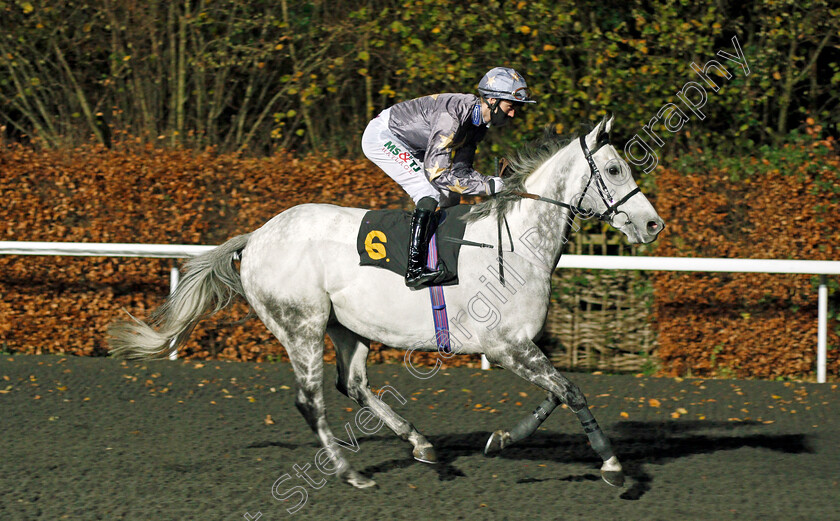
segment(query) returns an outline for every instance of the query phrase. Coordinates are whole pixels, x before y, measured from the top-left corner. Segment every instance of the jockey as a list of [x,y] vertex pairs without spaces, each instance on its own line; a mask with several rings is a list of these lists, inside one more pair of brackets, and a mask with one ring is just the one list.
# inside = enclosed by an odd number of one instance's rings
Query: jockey
[[437,206],[446,207],[458,204],[461,194],[494,195],[502,189],[502,178],[482,175],[472,167],[477,144],[484,138],[488,127],[503,127],[525,103],[535,103],[528,95],[526,82],[514,69],[496,66],[479,81],[478,95],[449,93],[426,96],[399,103],[384,110],[369,123],[362,138],[362,147],[365,155],[401,186],[414,200],[416,207],[412,216],[407,270],[405,281],[408,287],[417,287],[434,280],[442,272],[426,268],[428,244],[433,232],[432,219]]

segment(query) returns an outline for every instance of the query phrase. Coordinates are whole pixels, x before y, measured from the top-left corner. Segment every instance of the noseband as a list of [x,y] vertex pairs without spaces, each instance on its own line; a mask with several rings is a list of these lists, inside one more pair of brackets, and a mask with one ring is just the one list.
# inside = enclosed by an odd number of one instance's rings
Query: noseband
[[[594,216],[600,220],[611,225],[615,216],[624,212],[617,209],[641,190],[638,186],[623,197],[619,201],[615,202],[606,185],[596,165],[592,156],[601,147],[610,143],[608,134],[602,134],[598,139],[595,151],[590,151],[583,136],[579,137],[580,144],[590,169],[590,176],[583,191],[577,199],[577,203],[569,204],[549,198],[525,192],[512,192],[521,197],[545,202],[569,209],[574,215],[579,214],[587,218]],[[593,185],[593,180],[600,197],[607,208],[602,214],[593,210],[581,208],[580,204],[584,199],[589,188]]]

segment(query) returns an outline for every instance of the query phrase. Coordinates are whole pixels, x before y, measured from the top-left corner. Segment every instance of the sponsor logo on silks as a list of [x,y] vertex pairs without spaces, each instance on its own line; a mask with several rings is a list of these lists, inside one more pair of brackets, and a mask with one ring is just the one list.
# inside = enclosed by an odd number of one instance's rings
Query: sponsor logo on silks
[[473,108],[472,117],[472,122],[475,126],[479,126],[484,124],[483,119],[481,113],[481,108],[480,103],[476,103]]
[[400,150],[395,144],[390,141],[386,142],[383,148],[388,151],[395,155],[399,155],[400,154]]
[[398,163],[402,164],[406,169],[410,169],[415,172],[421,171],[422,166],[407,152],[403,152],[396,144],[391,141],[387,141],[383,146],[383,150],[389,152],[394,156]]
[[[376,230],[372,230],[367,235],[364,243],[366,252],[372,260],[379,260],[386,257],[387,253],[386,252],[385,243],[387,243],[387,237],[382,231]],[[379,242],[374,242],[374,239],[378,239]],[[388,258],[385,262],[389,262]]]

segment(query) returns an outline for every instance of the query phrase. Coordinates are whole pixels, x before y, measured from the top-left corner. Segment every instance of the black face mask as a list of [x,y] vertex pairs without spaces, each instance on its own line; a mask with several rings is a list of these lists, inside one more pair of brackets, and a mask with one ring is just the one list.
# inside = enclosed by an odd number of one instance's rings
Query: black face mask
[[496,127],[501,127],[507,124],[511,118],[499,107],[497,106],[495,110],[491,112],[490,125]]
[[500,104],[501,100],[497,99],[494,104],[490,108],[490,120],[489,125],[492,127],[500,127],[504,126],[508,123],[510,119],[505,112],[501,109]]

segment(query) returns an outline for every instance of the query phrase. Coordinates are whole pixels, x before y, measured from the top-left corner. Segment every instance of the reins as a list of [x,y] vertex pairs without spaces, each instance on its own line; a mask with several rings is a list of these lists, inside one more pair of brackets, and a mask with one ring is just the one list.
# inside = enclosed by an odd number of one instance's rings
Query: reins
[[[544,202],[570,210],[573,219],[579,214],[586,218],[594,217],[611,225],[614,217],[623,212],[618,211],[619,207],[640,191],[638,186],[615,203],[593,159],[593,153],[605,145],[610,144],[609,135],[605,133],[598,136],[595,150],[591,152],[585,141],[585,136],[579,136],[579,142],[590,169],[590,176],[584,189],[578,199],[578,204],[570,204],[536,194],[520,191],[512,191],[511,193],[521,198]],[[503,251],[502,222],[504,221],[512,251],[515,251],[507,220],[503,215],[497,220],[498,236],[497,244],[499,267],[499,278],[501,285],[505,285],[503,258]],[[580,206],[594,180],[597,191],[605,205],[606,209],[602,214],[591,209],[585,209]],[[508,160],[503,158],[499,161],[498,176],[502,177],[509,164]],[[461,240],[461,244],[488,248],[492,248],[492,245]]]
[[526,192],[514,191],[513,194],[523,198],[541,201],[569,209],[575,214],[579,214],[588,218],[593,216],[602,221],[610,223],[612,219],[610,215],[615,212],[619,206],[627,201],[635,194],[640,192],[640,188],[637,187],[626,195],[620,200],[614,204],[608,207],[606,211],[602,213],[595,212],[591,210],[586,210],[579,206],[565,203],[549,198]]
[[[599,149],[610,142],[607,134],[599,135],[594,152],[589,150],[583,135],[579,139],[581,147],[590,169],[590,176],[584,189],[578,198],[578,204],[570,204],[540,195],[522,191],[511,191],[510,193],[521,198],[544,202],[570,210],[573,219],[576,215],[581,215],[585,218],[595,217],[601,221],[613,225],[613,220],[615,216],[622,212],[617,209],[640,191],[638,186],[615,203],[591,155]],[[494,245],[447,237],[441,240],[458,244],[483,248],[497,248],[499,265],[499,279],[502,285],[505,285],[504,271],[502,222],[504,222],[511,248],[509,252],[514,253],[514,247],[509,226],[505,217],[501,215],[497,221],[497,246]],[[606,209],[602,214],[591,209],[584,209],[579,203],[583,201],[594,180],[597,191],[605,205]],[[502,177],[509,164],[507,159],[503,158],[499,160],[498,176]]]
[[[637,187],[613,204],[612,196],[608,201],[605,194],[609,194],[607,187],[592,157],[593,152],[589,150],[583,135],[579,139],[581,146],[590,168],[590,177],[585,188],[579,197],[579,201],[583,200],[594,179],[597,190],[607,208],[602,214],[591,210],[584,209],[579,205],[572,205],[539,195],[526,192],[516,191],[511,193],[520,197],[545,202],[568,209],[575,215],[579,214],[587,218],[594,216],[604,222],[612,224],[613,213],[617,214],[617,208],[641,190]],[[599,142],[595,152],[602,146],[609,143],[609,137],[604,139],[599,138]],[[508,164],[505,160],[500,174]]]

